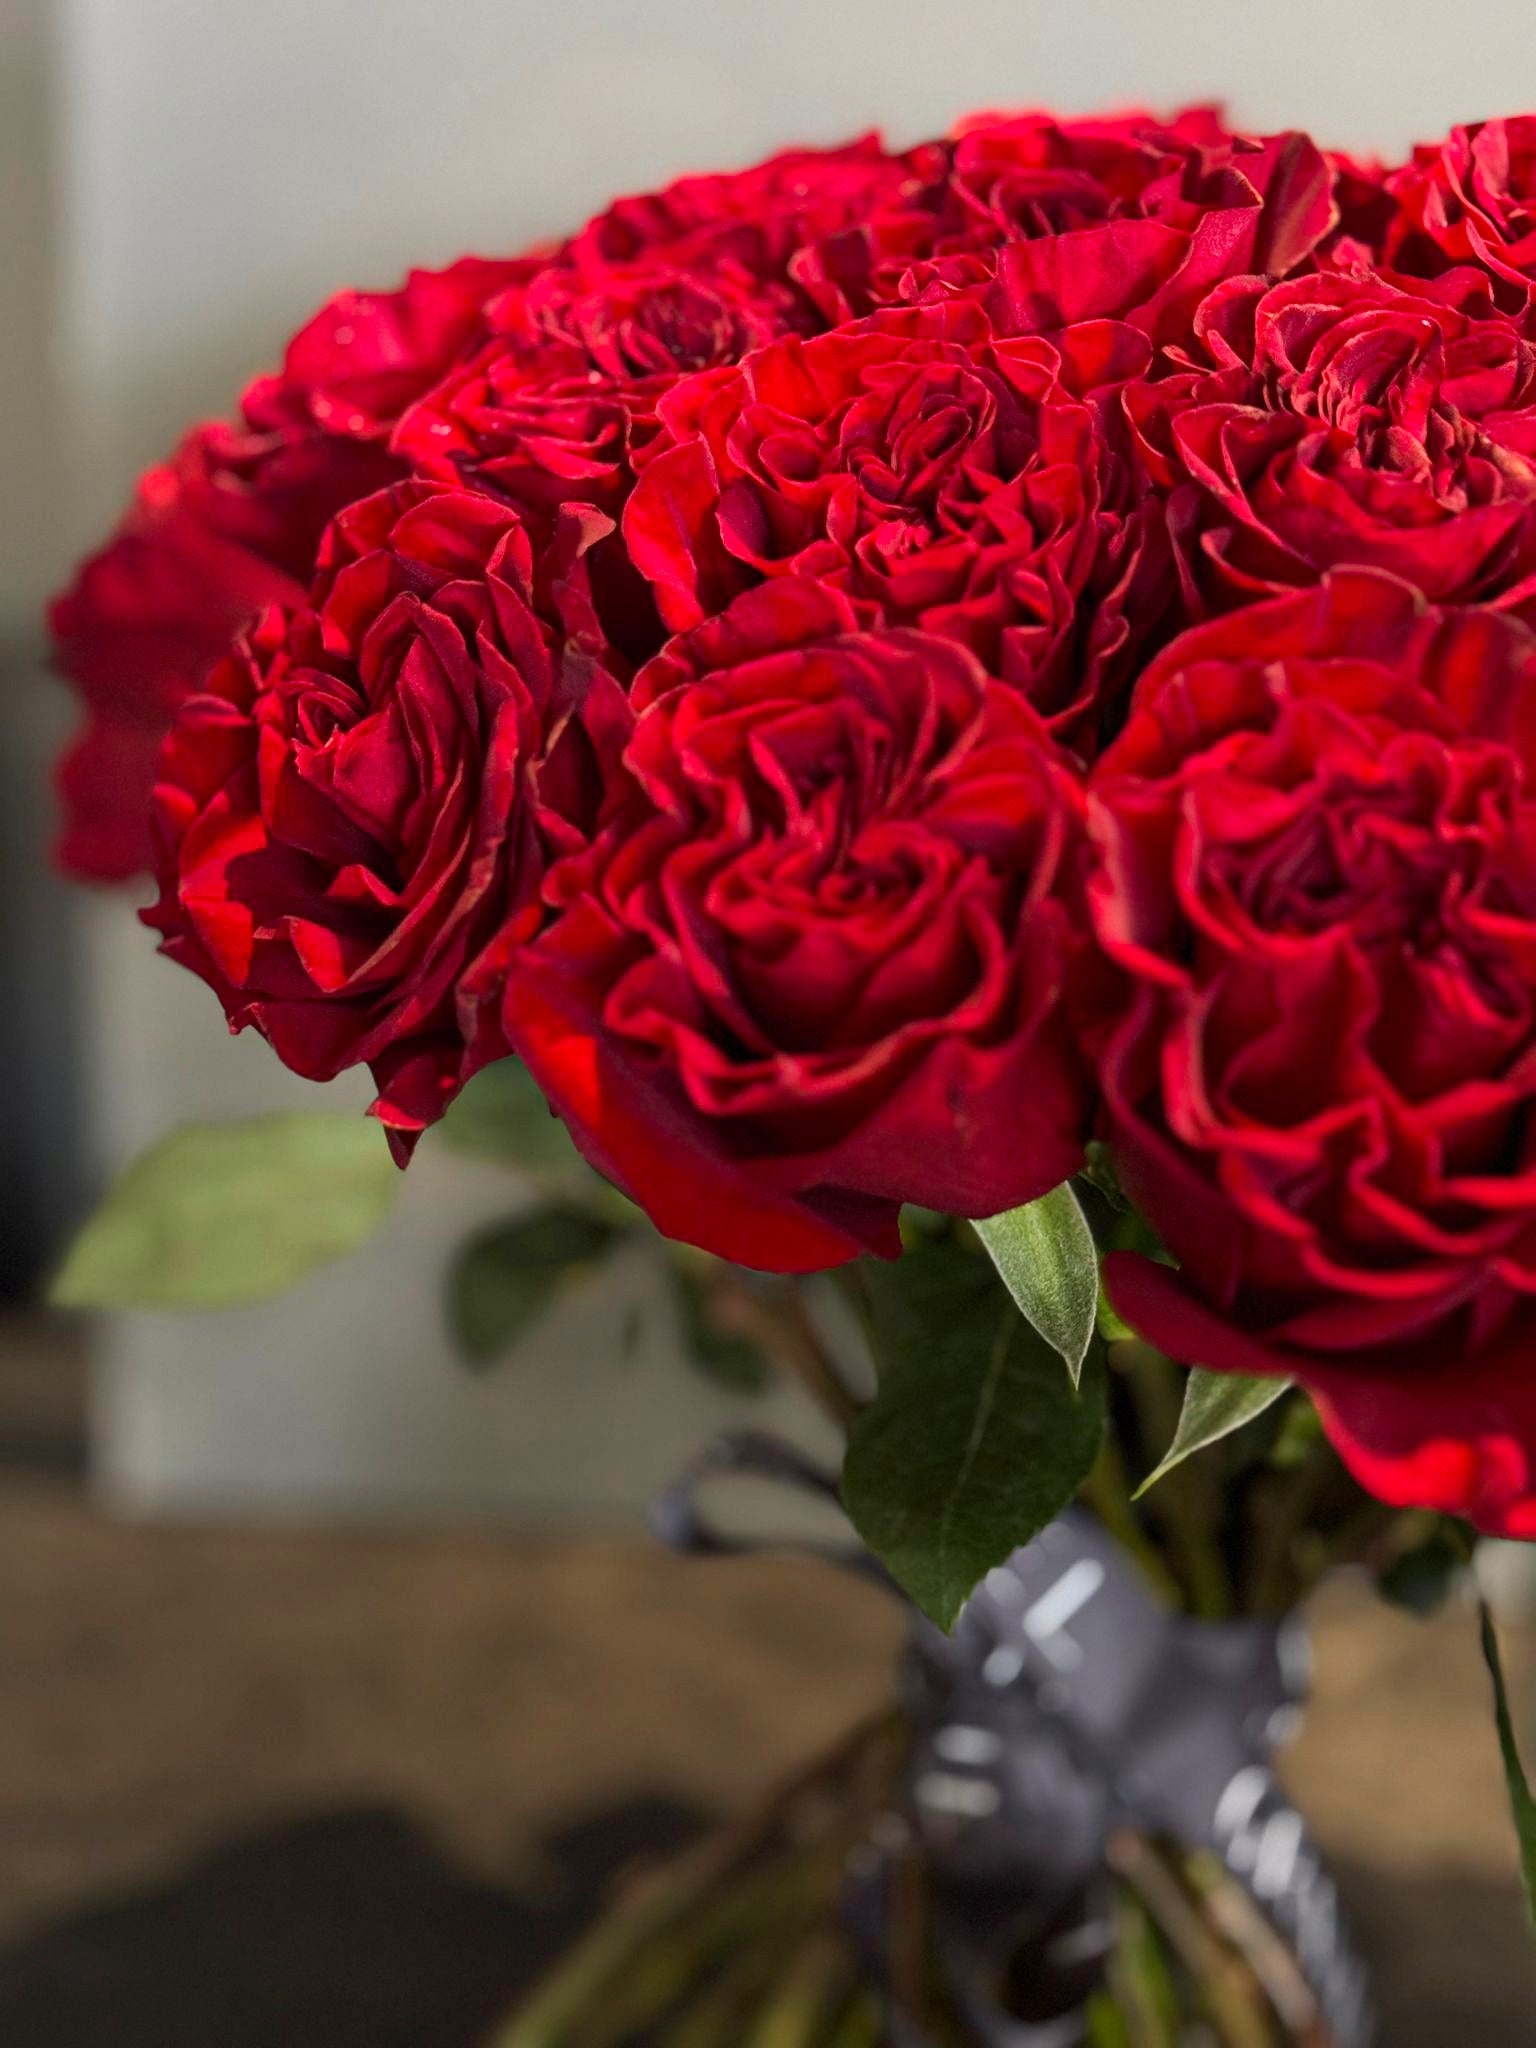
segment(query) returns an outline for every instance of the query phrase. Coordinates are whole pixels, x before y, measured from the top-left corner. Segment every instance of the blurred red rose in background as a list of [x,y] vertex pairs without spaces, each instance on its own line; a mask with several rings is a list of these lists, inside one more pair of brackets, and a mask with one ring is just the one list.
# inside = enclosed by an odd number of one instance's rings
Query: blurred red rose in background
[[1458,126],[1443,143],[1419,146],[1408,164],[1385,181],[1399,211],[1385,242],[1388,260],[1398,267],[1431,276],[1453,264],[1478,263],[1506,288],[1505,298],[1517,311],[1527,305],[1536,275],[1536,116]]
[[[1146,113],[1067,122],[1047,113],[977,115],[959,125],[928,174],[805,250],[792,268],[832,321],[840,321],[913,297],[936,279],[949,286],[982,283],[997,266],[997,252],[1012,245],[1060,243],[1091,294],[1118,293],[1101,311],[1122,314],[1138,303],[1132,283],[1152,271],[1159,291],[1183,268],[1206,281],[1254,269],[1280,274],[1300,263],[1337,224],[1333,169],[1309,138],[1297,132],[1259,139],[1233,134],[1212,107],[1195,107],[1164,121]],[[1014,256],[1001,266],[1031,268],[1031,259]],[[1122,261],[1127,274],[1110,283]]]
[[301,601],[326,524],[339,510],[405,473],[385,444],[395,415],[451,362],[476,324],[482,299],[523,273],[524,263],[496,263],[470,258],[439,272],[414,271],[397,292],[337,294],[290,342],[281,372],[257,379],[244,394],[242,427],[213,423],[191,432],[169,462],[146,473],[118,530],[81,568],[49,612],[57,666],[84,698],[88,722],[58,769],[65,816],[58,851],[66,870],[91,880],[123,880],[150,865],[149,811],[155,759],[174,709],[201,683],[236,631],[267,604]]
[[322,531],[333,514],[395,473],[385,452],[365,443],[251,434],[216,424],[193,431],[170,461],[141,479],[133,504],[112,539],[81,566],[71,586],[54,601],[49,619],[59,667],[80,692],[88,721],[61,761],[57,776],[65,814],[57,852],[68,871],[89,880],[123,880],[150,863],[150,800],[157,754],[175,709],[202,681],[238,629],[266,604],[301,600]]

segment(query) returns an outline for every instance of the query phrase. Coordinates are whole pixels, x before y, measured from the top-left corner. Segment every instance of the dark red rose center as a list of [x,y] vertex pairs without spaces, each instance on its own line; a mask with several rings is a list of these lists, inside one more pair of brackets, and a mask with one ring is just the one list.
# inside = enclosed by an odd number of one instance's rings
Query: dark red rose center
[[[1463,1083],[1504,1077],[1528,1056],[1536,1020],[1536,827],[1513,758],[1499,746],[1468,743],[1449,749],[1428,734],[1401,734],[1380,747],[1376,757],[1335,747],[1314,773],[1292,756],[1283,733],[1257,743],[1212,786],[1193,785],[1182,807],[1193,908],[1207,972],[1227,973],[1219,956],[1230,950],[1235,986],[1251,984],[1257,960],[1274,989],[1302,1001],[1322,970],[1307,954],[1337,952],[1346,982],[1370,996],[1353,1005],[1348,1040],[1329,1057],[1331,1073],[1356,1056],[1389,1081],[1405,1102],[1423,1102]],[[1233,1056],[1239,1069],[1251,1055],[1252,1019],[1238,1031],[1234,1009]]]

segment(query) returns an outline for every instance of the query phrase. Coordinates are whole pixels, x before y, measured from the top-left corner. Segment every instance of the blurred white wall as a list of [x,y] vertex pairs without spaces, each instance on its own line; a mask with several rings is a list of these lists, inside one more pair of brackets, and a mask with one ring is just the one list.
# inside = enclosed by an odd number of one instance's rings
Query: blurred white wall
[[[1254,126],[1309,125],[1325,140],[1393,151],[1462,119],[1536,104],[1536,42],[1528,0],[1283,0],[709,0],[52,0],[0,0],[50,57],[57,228],[52,240],[50,476],[67,482],[38,555],[57,565],[107,519],[132,477],[192,415],[219,410],[312,305],[341,283],[385,283],[409,263],[514,247],[577,222],[614,193],[877,124],[906,142],[979,105],[1055,104],[1067,110],[1220,96]],[[467,1220],[506,1199],[501,1187],[424,1162],[386,1239],[277,1307],[219,1320],[124,1319],[108,1332],[100,1411],[101,1469],[120,1496],[157,1505],[201,1498],[631,1510],[722,1411],[653,1348],[632,1367],[614,1365],[612,1305],[571,1314],[517,1367],[474,1385],[454,1372],[437,1331],[434,1289],[444,1247]],[[252,1042],[230,1043],[203,991],[155,958],[123,902],[102,901],[88,913],[90,1081],[103,1160],[115,1161],[175,1118],[312,1098]]]

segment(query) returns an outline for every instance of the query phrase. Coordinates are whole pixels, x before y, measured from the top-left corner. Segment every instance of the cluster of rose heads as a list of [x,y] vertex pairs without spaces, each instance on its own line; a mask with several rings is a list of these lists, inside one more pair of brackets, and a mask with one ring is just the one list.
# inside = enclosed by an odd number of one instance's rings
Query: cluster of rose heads
[[59,659],[90,715],[62,770],[68,866],[99,878],[154,868],[163,944],[306,1077],[366,1062],[400,1157],[478,1067],[520,1054],[585,1153],[672,1235],[752,1266],[798,1272],[897,1249],[902,1202],[979,1218],[1037,1197],[1077,1170],[1095,1135],[1176,1264],[1115,1254],[1106,1281],[1123,1317],[1178,1360],[1304,1382],[1353,1469],[1382,1496],[1536,1534],[1536,118],[1464,128],[1393,171],[1327,154],[1302,133],[1252,138],[1200,108],[1171,120],[985,116],[904,154],[867,139],[620,202],[565,243],[333,300],[245,396],[237,425],[203,426],[143,482],[119,530],[54,607]]

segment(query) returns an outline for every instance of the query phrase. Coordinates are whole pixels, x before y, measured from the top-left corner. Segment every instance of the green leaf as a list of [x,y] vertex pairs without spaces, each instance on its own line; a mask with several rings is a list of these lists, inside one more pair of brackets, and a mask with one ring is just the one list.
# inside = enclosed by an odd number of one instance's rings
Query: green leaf
[[1519,1752],[1493,1620],[1485,1601],[1480,1604],[1481,1645],[1493,1685],[1496,1726],[1511,1810],[1517,1834],[1528,1919],[1536,1929],[1536,1800],[1531,1793]]
[[1194,1453],[1222,1439],[1258,1416],[1289,1390],[1293,1382],[1286,1378],[1265,1378],[1194,1368],[1188,1374],[1183,1404],[1173,1441],[1161,1461],[1137,1491],[1137,1499]]
[[1136,1333],[1115,1310],[1103,1286],[1101,1277],[1098,1289],[1096,1316],[1098,1334],[1108,1343],[1135,1340]]
[[1094,1187],[1105,1200],[1113,1212],[1127,1213],[1131,1206],[1121,1186],[1110,1147],[1101,1139],[1090,1139],[1086,1145],[1084,1163],[1078,1176]]
[[1032,1326],[1062,1355],[1076,1383],[1095,1331],[1099,1302],[1099,1264],[1094,1239],[1070,1183],[1064,1183],[1045,1196],[1017,1208],[975,1223],[975,1228],[1013,1298]]
[[562,1121],[552,1112],[531,1073],[519,1059],[509,1057],[480,1070],[454,1100],[437,1128],[442,1141],[461,1154],[516,1168],[537,1180],[578,1168],[584,1165]]
[[[1438,1518],[1431,1518],[1427,1531],[1392,1558],[1376,1575],[1377,1592],[1390,1604],[1422,1618],[1434,1614],[1444,1605],[1467,1567],[1464,1548],[1454,1527],[1443,1526]],[[1402,1523],[1412,1524],[1413,1516],[1402,1517]]]
[[728,1316],[723,1315],[705,1273],[675,1259],[668,1265],[681,1338],[690,1363],[704,1376],[734,1393],[759,1394],[766,1390],[774,1374],[759,1344],[743,1330],[732,1326]]
[[459,1247],[446,1278],[447,1321],[456,1346],[467,1363],[481,1367],[502,1358],[549,1308],[564,1281],[588,1267],[612,1246],[616,1233],[607,1223],[583,1209],[550,1207],[489,1226]]
[[1016,1312],[985,1263],[954,1244],[934,1244],[871,1271],[879,1394],[853,1423],[843,1475],[843,1500],[859,1533],[926,1615],[948,1629],[981,1576],[1051,1521],[1073,1498],[1097,1457],[1104,1421],[1104,1382],[1096,1364],[1074,1389],[1053,1349]]
[[246,1304],[283,1292],[315,1269],[356,1249],[380,1227],[398,1198],[402,1182],[379,1123],[363,1117],[323,1112],[268,1115],[238,1121],[183,1124],[155,1143],[130,1166],[77,1236],[49,1292],[54,1303],[73,1307],[211,1310]]

